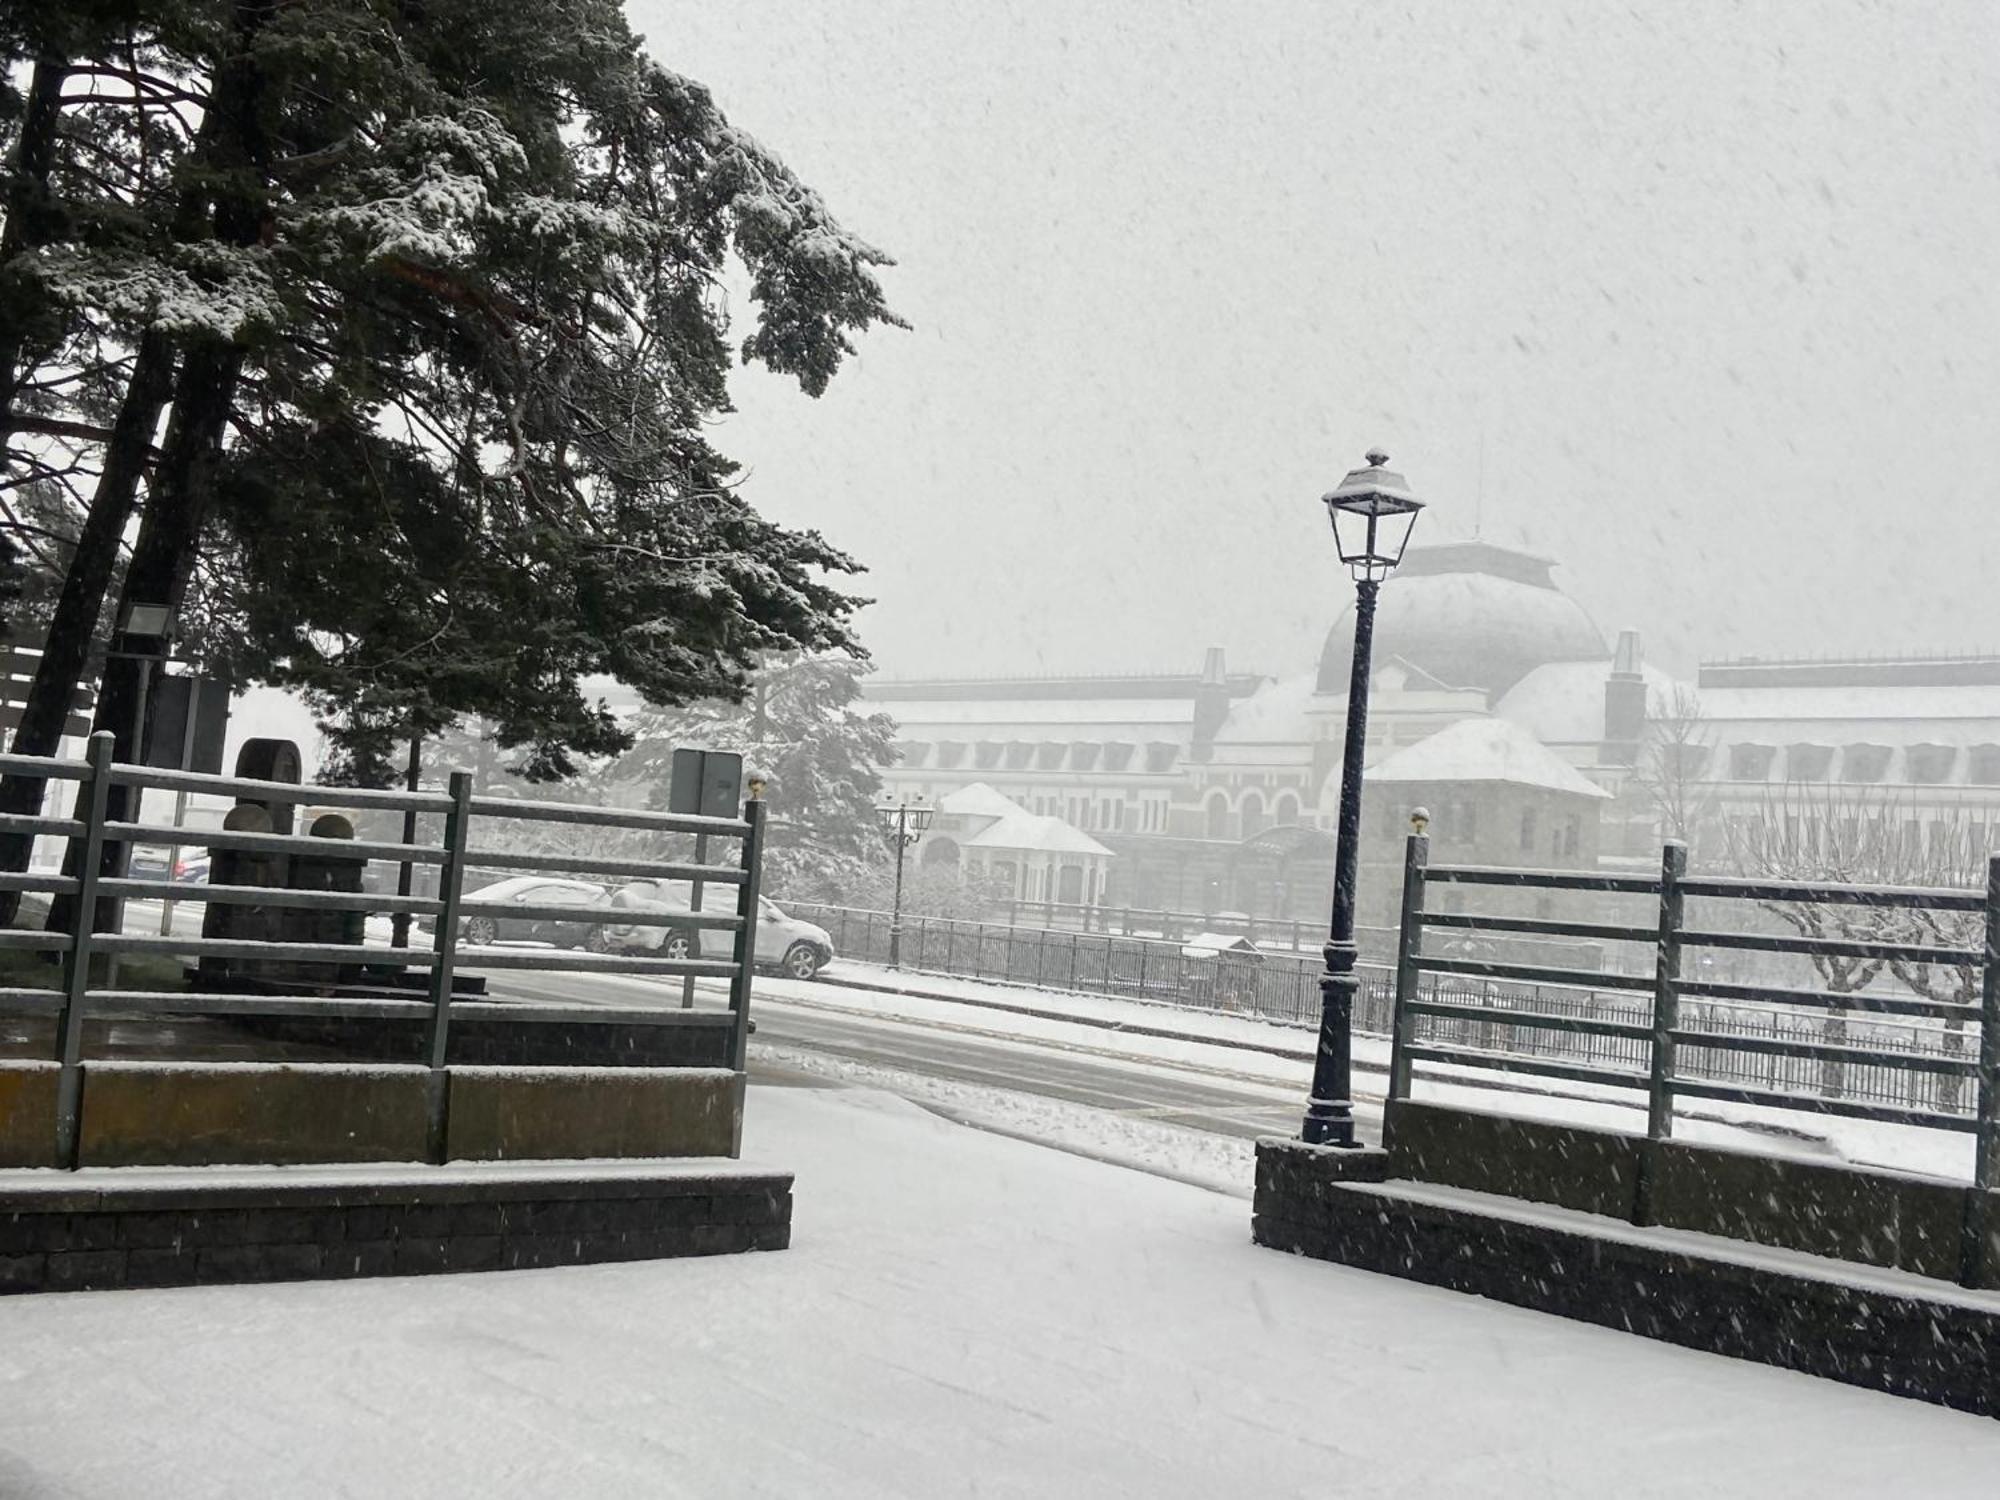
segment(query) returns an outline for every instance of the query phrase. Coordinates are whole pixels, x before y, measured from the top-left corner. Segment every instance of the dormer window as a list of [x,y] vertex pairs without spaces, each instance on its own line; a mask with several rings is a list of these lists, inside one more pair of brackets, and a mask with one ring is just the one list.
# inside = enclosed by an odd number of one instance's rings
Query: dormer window
[[1730,777],[1736,781],[1764,781],[1768,779],[1777,748],[1770,745],[1751,743],[1740,743],[1732,746],[1729,753]]
[[1878,783],[1884,779],[1892,752],[1891,747],[1872,743],[1853,743],[1845,747],[1842,759],[1841,779],[1848,783]]

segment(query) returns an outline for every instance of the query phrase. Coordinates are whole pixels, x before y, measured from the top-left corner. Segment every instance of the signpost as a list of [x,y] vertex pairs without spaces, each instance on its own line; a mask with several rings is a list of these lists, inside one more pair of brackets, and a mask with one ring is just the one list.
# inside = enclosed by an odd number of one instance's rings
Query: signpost
[[[744,757],[736,753],[677,747],[673,754],[669,791],[669,813],[724,818],[740,816]],[[697,878],[691,882],[690,910],[697,915],[702,911],[704,882]],[[707,862],[708,834],[696,833],[694,859],[697,865]],[[690,973],[683,982],[683,1009],[693,1009],[695,978]],[[700,958],[701,929],[694,928],[691,958]]]

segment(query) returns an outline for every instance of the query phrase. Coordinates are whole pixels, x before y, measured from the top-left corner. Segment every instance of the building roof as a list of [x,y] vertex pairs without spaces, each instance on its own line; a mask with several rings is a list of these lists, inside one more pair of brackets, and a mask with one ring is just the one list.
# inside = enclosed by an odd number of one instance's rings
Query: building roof
[[1307,714],[1315,696],[1315,679],[1312,673],[1305,673],[1263,685],[1256,693],[1232,706],[1229,716],[1216,736],[1216,744],[1305,744],[1314,738],[1313,726]]
[[955,790],[940,798],[936,805],[940,812],[951,816],[1001,818],[1028,815],[1027,810],[985,782],[975,782]]
[[1113,857],[1113,851],[1061,819],[1022,812],[1015,812],[961,841],[964,847],[1037,853],[1067,853],[1108,858]]
[[[1579,745],[1600,742],[1605,738],[1605,688],[1611,669],[1610,660],[1551,662],[1531,671],[1498,699],[1493,713],[1521,726],[1544,745]],[[1683,685],[1666,672],[1650,665],[1641,665],[1640,674],[1646,683],[1653,716],[1663,715]]]
[[1504,782],[1597,799],[1610,796],[1530,736],[1526,730],[1505,719],[1484,717],[1462,720],[1391,756],[1366,771],[1369,782],[1383,783]]

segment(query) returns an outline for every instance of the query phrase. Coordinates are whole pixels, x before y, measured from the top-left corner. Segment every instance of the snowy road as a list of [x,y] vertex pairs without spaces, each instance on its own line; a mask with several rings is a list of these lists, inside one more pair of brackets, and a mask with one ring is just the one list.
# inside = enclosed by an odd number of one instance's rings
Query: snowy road
[[[923,1022],[858,1015],[809,999],[815,986],[761,980],[754,1010],[758,1026],[752,1076],[771,1055],[809,1054],[863,1065],[872,1071],[940,1080],[991,1090],[1033,1095],[1130,1117],[1243,1139],[1294,1130],[1302,1104],[1302,1086],[1219,1072],[1214,1065],[1179,1067],[1170,1062],[1067,1044],[1042,1044],[966,1022]],[[679,988],[648,981],[551,974],[490,976],[489,988],[496,997],[515,995],[619,1005],[655,1000],[678,1005]],[[701,988],[702,1004],[719,1003],[721,989]]]

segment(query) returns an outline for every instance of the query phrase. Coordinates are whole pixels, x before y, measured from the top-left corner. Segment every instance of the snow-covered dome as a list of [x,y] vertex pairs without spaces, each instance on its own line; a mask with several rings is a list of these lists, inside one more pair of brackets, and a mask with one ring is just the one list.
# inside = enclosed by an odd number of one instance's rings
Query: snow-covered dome
[[[1411,551],[1400,570],[1382,586],[1375,629],[1374,662],[1379,668],[1400,660],[1445,688],[1478,688],[1497,698],[1537,667],[1553,662],[1588,661],[1607,664],[1610,653],[1600,631],[1580,605],[1553,585],[1550,560],[1478,541],[1441,544]],[[1348,687],[1352,656],[1353,613],[1350,605],[1328,633],[1316,682],[1320,693],[1344,693]]]

